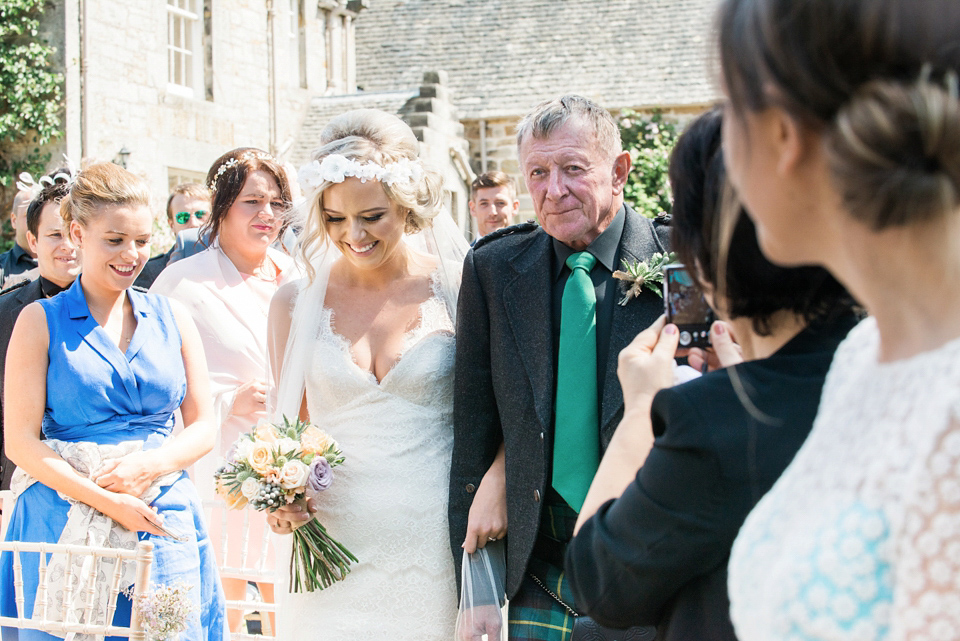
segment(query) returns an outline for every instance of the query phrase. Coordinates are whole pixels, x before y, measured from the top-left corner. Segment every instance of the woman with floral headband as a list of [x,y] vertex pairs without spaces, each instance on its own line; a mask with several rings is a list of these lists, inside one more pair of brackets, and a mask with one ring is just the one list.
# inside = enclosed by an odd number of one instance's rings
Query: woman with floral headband
[[[149,189],[140,179],[113,163],[98,163],[80,172],[59,208],[73,242],[81,251],[82,274],[63,292],[25,307],[17,320],[6,357],[17,376],[5,378],[5,425],[7,454],[18,467],[11,482],[16,499],[6,535],[7,540],[134,548],[139,537],[154,542],[151,581],[162,586],[184,581],[197,612],[189,618],[183,639],[211,641],[225,640],[224,599],[212,548],[204,526],[197,491],[183,470],[211,449],[215,435],[202,343],[189,313],[177,302],[130,288],[149,256],[152,221]],[[56,553],[49,558],[45,575],[40,575],[38,553],[3,554],[0,564],[0,615],[16,617],[19,603],[28,617],[35,607],[76,622],[105,623],[110,585],[87,576],[65,592],[63,576],[70,558]],[[59,638],[39,631],[3,628],[2,638],[34,641]],[[126,626],[131,614],[131,600],[121,594],[113,622]],[[185,428],[173,436],[174,413],[179,407]],[[135,578],[131,563],[119,587],[128,589]],[[15,565],[22,561],[23,585],[14,587]],[[102,575],[111,569],[100,565]]]
[[410,128],[395,116],[375,110],[357,110],[335,117],[324,130],[313,161],[300,170],[300,181],[307,198],[299,255],[308,277],[280,289],[271,307],[271,338],[280,374],[278,414],[300,415],[322,426],[339,444],[346,459],[334,482],[305,513],[292,506],[267,517],[276,532],[288,533],[315,513],[319,521],[360,560],[345,578],[320,592],[279,595],[278,635],[288,641],[374,639],[448,641],[453,637],[457,608],[456,581],[449,547],[446,504],[452,443],[454,321],[461,266],[468,245],[447,214],[441,213],[442,177],[417,159],[418,144]]
[[[267,318],[271,298],[289,274],[290,258],[271,246],[285,227],[285,215],[290,206],[291,194],[285,171],[273,157],[257,149],[241,148],[228,152],[213,163],[206,180],[212,195],[211,211],[200,234],[209,232],[210,248],[166,267],[150,290],[183,302],[195,320],[206,352],[219,436],[214,450],[194,466],[194,479],[203,499],[216,499],[213,475],[217,466],[237,437],[265,417]],[[249,557],[259,560],[264,550],[268,557],[261,565],[266,572],[272,569],[270,549],[265,537],[268,532],[261,513],[229,512],[226,532],[231,537],[226,553],[218,549],[227,600],[243,600],[247,581],[229,570],[242,567],[244,537]],[[239,610],[228,611],[231,630],[237,631],[243,615]],[[210,525],[215,546],[219,548],[221,520],[216,517]],[[262,597],[272,601],[271,585],[261,584]],[[249,530],[242,527],[246,517],[251,519]]]

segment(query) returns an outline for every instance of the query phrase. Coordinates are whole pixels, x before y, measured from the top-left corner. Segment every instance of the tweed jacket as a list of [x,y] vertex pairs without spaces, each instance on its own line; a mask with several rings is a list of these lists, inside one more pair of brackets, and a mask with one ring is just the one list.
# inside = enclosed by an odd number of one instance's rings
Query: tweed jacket
[[[451,549],[459,566],[472,496],[493,460],[501,442],[505,443],[508,516],[506,592],[511,598],[519,588],[537,536],[543,504],[551,478],[556,370],[551,318],[551,237],[533,224],[524,224],[502,230],[477,243],[465,259],[458,309],[454,404],[455,437],[452,460],[449,509]],[[623,414],[623,398],[616,372],[619,352],[663,312],[662,298],[647,290],[625,306],[615,305],[611,324],[609,353],[600,405],[600,446],[605,449]],[[656,252],[665,252],[667,226],[647,220],[628,207],[616,261],[643,261]]]

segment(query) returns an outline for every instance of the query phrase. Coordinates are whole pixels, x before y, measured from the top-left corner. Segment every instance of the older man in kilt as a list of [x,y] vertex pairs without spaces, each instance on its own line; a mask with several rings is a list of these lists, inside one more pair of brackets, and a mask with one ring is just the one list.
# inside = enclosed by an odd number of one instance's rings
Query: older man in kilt
[[[540,226],[529,223],[502,229],[477,241],[465,260],[458,315],[455,396],[455,437],[450,486],[451,546],[458,563],[465,543],[469,550],[506,531],[507,557],[506,596],[510,599],[509,636],[510,640],[569,641],[578,612],[563,573],[564,552],[602,453],[623,414],[622,394],[616,374],[618,354],[637,333],[652,323],[662,312],[662,299],[647,290],[623,305],[613,271],[666,251],[666,227],[638,215],[623,202],[623,189],[631,166],[630,155],[622,150],[618,127],[607,111],[586,98],[570,95],[541,104],[520,122],[517,135],[520,163]],[[483,476],[491,468],[502,473]]]

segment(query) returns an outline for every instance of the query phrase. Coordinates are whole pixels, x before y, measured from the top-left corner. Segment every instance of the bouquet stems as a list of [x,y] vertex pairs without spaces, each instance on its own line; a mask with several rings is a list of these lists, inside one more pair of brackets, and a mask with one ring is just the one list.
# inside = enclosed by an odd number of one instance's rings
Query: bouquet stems
[[296,593],[321,590],[342,579],[350,572],[350,563],[359,561],[346,547],[331,537],[323,526],[315,518],[293,532],[293,549],[291,557],[289,592]]

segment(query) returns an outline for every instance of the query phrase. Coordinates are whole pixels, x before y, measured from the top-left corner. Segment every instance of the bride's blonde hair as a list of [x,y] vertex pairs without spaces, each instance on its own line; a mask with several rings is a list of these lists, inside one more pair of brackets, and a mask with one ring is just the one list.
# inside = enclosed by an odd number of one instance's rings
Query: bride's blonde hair
[[[405,217],[405,232],[414,233],[430,225],[442,206],[442,177],[436,170],[422,165],[418,155],[419,144],[411,128],[395,115],[372,109],[360,109],[347,112],[331,120],[321,133],[321,145],[312,155],[312,160],[321,161],[328,156],[338,154],[362,164],[370,162],[385,168],[388,164],[404,161],[421,163],[423,174],[419,180],[399,180],[390,184],[380,183],[387,197],[399,206]],[[323,215],[323,193],[333,182],[325,181],[315,188],[303,190],[307,193],[304,227],[300,239],[298,257],[311,280],[315,277],[315,269],[310,259],[325,243],[327,236]]]

